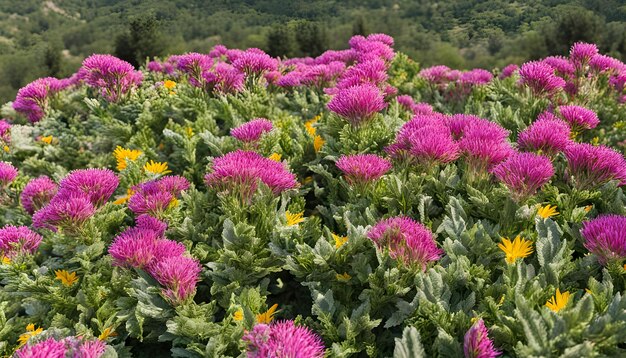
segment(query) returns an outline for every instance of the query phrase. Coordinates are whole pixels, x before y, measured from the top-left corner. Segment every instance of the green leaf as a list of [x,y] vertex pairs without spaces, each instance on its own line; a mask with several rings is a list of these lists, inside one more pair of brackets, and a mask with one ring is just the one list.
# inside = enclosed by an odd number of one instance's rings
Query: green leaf
[[394,358],[420,358],[426,356],[424,349],[420,341],[420,336],[418,330],[414,327],[409,326],[404,329],[402,339],[395,338]]

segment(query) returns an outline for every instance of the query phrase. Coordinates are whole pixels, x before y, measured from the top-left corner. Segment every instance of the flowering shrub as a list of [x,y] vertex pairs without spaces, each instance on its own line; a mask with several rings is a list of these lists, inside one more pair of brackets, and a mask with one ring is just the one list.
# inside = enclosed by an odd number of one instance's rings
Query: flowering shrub
[[626,161],[623,156],[626,145],[626,64],[598,52],[594,44],[575,43],[568,58],[555,56],[491,71],[480,69],[460,71],[442,65],[424,69],[394,49],[394,39],[384,34],[352,37],[347,50],[330,50],[315,58],[276,59],[258,49],[236,50],[217,45],[208,54],[190,53],[150,61],[140,70],[110,55],[92,55],[71,79],[42,78],[22,88],[13,103],[3,107],[0,127],[0,355],[23,357],[121,357],[150,355],[183,357],[371,357],[622,356],[626,354]]

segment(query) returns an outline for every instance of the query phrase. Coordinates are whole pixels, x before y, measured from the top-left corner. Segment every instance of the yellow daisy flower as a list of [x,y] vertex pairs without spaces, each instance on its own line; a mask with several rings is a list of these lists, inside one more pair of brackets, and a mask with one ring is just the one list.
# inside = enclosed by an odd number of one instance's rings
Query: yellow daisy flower
[[44,136],[40,137],[40,141],[47,144],[52,144],[54,137],[51,135],[47,136]]
[[117,336],[117,333],[114,332],[114,328],[112,327],[108,327],[104,329],[98,337],[99,340],[105,340],[111,337]]
[[164,87],[170,90],[171,90],[176,87],[176,82],[171,80],[165,80],[163,84]]
[[566,307],[568,303],[570,297],[570,293],[567,291],[561,293],[559,289],[557,288],[555,296],[551,297],[546,303],[545,306],[551,309],[552,311],[557,312]]
[[27,325],[26,330],[26,332],[20,335],[18,339],[19,345],[19,346],[23,346],[30,338],[39,334],[44,330],[40,327],[36,329],[35,328],[34,324],[30,323],[32,324]]
[[117,146],[113,153],[113,154],[117,161],[117,170],[120,171],[124,170],[127,166],[127,161],[129,160],[133,162],[143,153],[139,150],[133,150],[124,148],[120,146]]
[[307,133],[313,137],[315,137],[316,133],[316,129],[313,125],[319,120],[321,116],[318,115],[312,119],[305,122],[304,126]]
[[522,239],[519,235],[512,241],[507,238],[502,238],[502,243],[498,244],[498,246],[506,255],[506,262],[509,264],[513,264],[519,258],[524,258],[530,255],[533,251],[532,246],[531,248],[532,242],[524,239]]
[[304,221],[304,217],[303,216],[304,212],[296,213],[292,213],[286,210],[285,214],[287,223],[287,226],[291,226],[296,225]]
[[324,144],[325,144],[325,140],[319,135],[316,135],[314,139],[314,146],[315,152],[319,152]]
[[9,257],[3,256],[1,260],[1,263],[7,265],[11,263],[11,259]]
[[55,271],[56,279],[60,280],[63,285],[67,287],[70,287],[79,280],[75,272],[69,272],[65,270],[57,270]]
[[169,171],[167,162],[156,162],[152,160],[151,161],[145,164],[143,168],[148,173],[156,175],[166,174],[171,173],[170,169]]
[[134,192],[131,188],[127,189],[127,194],[115,200],[114,203],[116,205],[121,205],[129,201],[129,200],[134,193]]
[[281,154],[277,153],[274,153],[267,157],[271,160],[278,162],[280,162],[282,158]]
[[234,320],[238,321],[242,321],[244,317],[243,310],[241,309],[237,310],[239,311],[234,312],[233,317]]
[[559,214],[556,206],[546,205],[547,206],[539,207],[539,208],[537,212],[537,215],[544,219],[546,219],[555,216]]
[[194,134],[193,129],[192,127],[186,127],[186,133],[189,138],[193,137]]
[[336,274],[336,279],[340,281],[347,281],[351,279],[351,275],[347,274],[349,273],[344,272],[343,274]]
[[346,236],[340,236],[333,233],[332,232],[332,237],[335,241],[335,248],[338,249],[342,246],[348,241],[348,237]]
[[258,314],[256,317],[258,323],[268,324],[271,323],[274,318],[273,315],[274,317],[275,312],[278,307],[278,304],[275,304],[269,308],[266,312]]
[[8,145],[4,145],[3,149],[7,154],[10,150],[10,149]]

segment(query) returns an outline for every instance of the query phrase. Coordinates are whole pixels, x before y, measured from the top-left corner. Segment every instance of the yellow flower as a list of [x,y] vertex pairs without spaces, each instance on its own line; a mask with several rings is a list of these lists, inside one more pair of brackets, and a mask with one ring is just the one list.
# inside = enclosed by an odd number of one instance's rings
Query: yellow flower
[[65,270],[57,270],[55,271],[56,279],[57,279],[61,281],[63,285],[67,287],[70,287],[79,280],[75,272],[69,272]]
[[315,137],[316,133],[316,129],[313,125],[320,119],[320,116],[318,115],[312,119],[305,122],[304,126],[307,133],[313,137]]
[[312,176],[308,176],[304,178],[303,183],[304,185],[305,183],[305,185],[310,183],[313,182],[313,178]]
[[50,136],[44,136],[40,137],[40,141],[45,143],[48,144],[52,144],[52,142],[54,138],[52,135],[48,135]]
[[113,327],[108,327],[104,329],[98,337],[99,340],[105,340],[111,337],[117,336],[117,333],[115,333]]
[[189,138],[191,138],[193,135],[194,134],[193,129],[192,127],[186,127],[186,133]]
[[19,345],[19,346],[23,346],[30,338],[41,333],[44,329],[40,327],[36,329],[35,328],[34,324],[30,323],[32,324],[27,325],[26,330],[26,332],[20,335],[18,339]]
[[269,308],[266,312],[258,314],[256,317],[258,323],[268,324],[271,323],[274,317],[273,317],[277,308],[278,308],[278,304],[275,304]]
[[145,164],[144,166],[144,170],[149,173],[152,174],[166,174],[171,173],[170,169],[169,171],[167,162],[156,162],[152,160],[151,161]]
[[570,293],[567,291],[561,293],[559,289],[557,288],[555,296],[552,297],[546,302],[545,306],[549,308],[555,312],[559,312],[559,311],[567,306],[570,297]]
[[587,213],[591,211],[593,207],[593,205],[589,205],[584,208],[585,212],[587,212]]
[[343,274],[336,274],[336,279],[340,281],[347,281],[351,279],[351,275],[347,274],[349,273],[344,272]]
[[113,153],[113,154],[117,161],[117,170],[120,171],[124,170],[127,166],[127,160],[134,161],[143,153],[139,150],[133,150],[124,148],[120,146],[117,146]]
[[175,82],[171,80],[165,80],[163,84],[164,87],[170,90],[176,87],[176,82]]
[[134,194],[134,192],[131,188],[127,189],[127,194],[124,196],[120,197],[114,201],[115,206],[116,205],[120,205],[125,203],[129,201],[130,197]]
[[277,153],[274,153],[269,156],[269,159],[278,162],[280,162],[282,158],[281,154]]
[[314,139],[314,146],[315,152],[319,152],[322,147],[325,143],[325,141],[320,135],[316,135]]
[[348,237],[346,236],[340,236],[333,233],[332,232],[332,236],[335,241],[335,248],[338,249],[342,246],[348,241]]
[[531,241],[523,239],[518,235],[512,242],[507,238],[502,238],[502,243],[498,244],[498,246],[506,255],[506,262],[510,264],[515,263],[516,259],[520,258],[524,258],[528,256],[533,252],[532,245]]
[[234,312],[233,317],[234,320],[238,321],[242,321],[244,317],[243,310],[241,309],[237,310],[239,311]]
[[169,204],[168,203],[168,208],[170,209],[175,207],[178,206],[179,202],[177,198],[172,198]]
[[537,215],[544,219],[546,219],[559,214],[556,206],[552,206],[548,204],[548,205],[539,208],[537,212]]
[[304,220],[303,216],[304,212],[296,213],[292,213],[286,210],[285,214],[287,223],[287,226],[291,226],[296,225],[299,223],[303,222]]
[[10,149],[8,145],[4,145],[3,150],[7,153],[8,153]]
[[3,256],[1,262],[2,264],[9,265],[11,263],[11,259],[9,257]]

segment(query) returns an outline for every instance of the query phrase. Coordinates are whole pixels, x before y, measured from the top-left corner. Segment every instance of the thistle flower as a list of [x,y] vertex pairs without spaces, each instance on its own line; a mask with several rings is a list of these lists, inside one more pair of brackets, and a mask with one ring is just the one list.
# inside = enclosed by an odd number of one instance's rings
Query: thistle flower
[[499,181],[503,182],[512,193],[517,200],[522,200],[536,193],[539,188],[548,182],[555,172],[551,162],[549,158],[532,153],[517,153],[512,155],[506,160],[492,169],[492,173],[497,177]]
[[482,319],[478,319],[467,332],[464,337],[464,352],[465,358],[494,358],[502,354],[494,348],[493,342],[489,339],[487,330]]
[[111,196],[117,188],[119,184],[119,180],[113,171],[106,169],[92,169],[84,169],[74,170],[61,181],[59,187],[59,192],[56,196],[62,196],[67,194],[82,193],[90,200],[93,205],[97,207],[103,205]]
[[351,155],[347,156],[343,155],[337,160],[336,165],[343,173],[348,183],[352,185],[364,185],[378,180],[392,168],[391,163],[387,160],[374,154],[360,154],[358,155]]
[[586,129],[590,129],[594,128],[599,124],[599,120],[597,114],[593,111],[582,107],[571,105],[566,106],[559,106],[558,111],[563,119],[567,122],[575,133]]
[[366,122],[374,116],[378,112],[386,107],[383,95],[377,87],[369,84],[359,85],[339,90],[338,92],[327,105],[328,109],[342,117],[354,126],[360,125]]
[[378,58],[364,62],[358,63],[348,69],[342,74],[341,79],[337,82],[336,87],[338,90],[365,84],[370,84],[377,87],[387,81],[388,78],[386,62],[379,58]]
[[127,229],[115,238],[108,251],[113,259],[113,264],[117,266],[140,268],[146,268],[150,269],[156,263],[170,257],[180,256],[185,252],[185,248],[183,244],[173,241],[161,238],[160,227],[152,227],[148,228],[144,226]]
[[63,195],[59,192],[50,202],[49,204],[36,212],[33,216],[33,226],[36,228],[47,228],[55,231],[57,226],[71,232],[82,226],[95,212],[95,208],[91,201],[83,193],[66,193]]
[[592,189],[605,184],[612,180],[617,180],[620,186],[626,184],[626,162],[621,154],[611,148],[604,146],[595,146],[585,143],[575,143],[568,146],[564,152],[567,160],[568,165],[566,175],[578,189]]
[[253,143],[259,141],[263,134],[271,131],[273,127],[272,122],[266,119],[262,118],[256,118],[236,128],[230,130],[230,132],[233,137],[242,142],[247,143]]
[[576,68],[572,65],[568,59],[562,56],[551,56],[543,59],[541,62],[546,64],[553,68],[559,75],[564,76],[573,76]]
[[172,256],[159,261],[150,271],[154,278],[165,288],[163,292],[164,296],[174,304],[181,303],[195,294],[196,284],[199,280],[199,275],[201,271],[200,263],[194,259],[183,256]]
[[190,186],[189,181],[185,178],[181,176],[175,176],[169,175],[161,177],[156,183],[159,187],[163,190],[168,192],[175,196],[181,195],[181,192],[187,190]]
[[555,296],[551,297],[546,303],[545,306],[555,312],[558,312],[567,306],[568,302],[569,302],[570,294],[568,291],[561,293],[559,289],[557,288]]
[[219,63],[214,67],[214,72],[216,77],[214,90],[220,93],[228,94],[229,93],[236,93],[242,91],[244,88],[245,74],[232,66],[228,64],[224,63]]
[[74,354],[74,357],[81,358],[99,358],[103,354],[106,349],[106,344],[100,340],[90,340],[82,342],[82,343]]
[[124,98],[132,89],[140,85],[143,79],[143,74],[139,71],[135,71],[134,67],[129,63],[113,56],[107,55],[94,54],[85,59],[79,72],[82,78],[88,86],[98,89],[103,97],[110,102],[117,102]]
[[592,220],[584,222],[581,233],[585,241],[584,245],[589,251],[597,256],[599,262],[603,265],[613,261],[620,261],[626,258],[626,217],[615,215],[604,215]]
[[164,222],[146,214],[142,214],[137,217],[135,221],[137,230],[138,229],[151,230],[156,232],[159,237],[162,237],[167,229],[167,224]]
[[6,188],[18,175],[18,170],[11,164],[7,162],[0,162],[0,189]]
[[599,73],[604,72],[608,72],[617,73],[624,68],[625,65],[619,60],[612,57],[598,54],[598,55],[593,56],[589,63],[590,68],[594,71]]
[[410,218],[401,216],[389,218],[381,221],[371,228],[367,234],[368,238],[374,242],[379,249],[388,249],[390,256],[402,261],[408,265],[415,265],[424,270],[429,262],[438,260],[443,252],[437,246],[432,232],[426,227]]
[[324,347],[320,338],[305,326],[296,326],[293,321],[280,321],[269,325],[263,324],[257,324],[251,331],[244,335],[242,339],[247,345],[247,358],[286,358],[290,357],[307,358],[322,358],[324,355]]
[[259,49],[252,49],[252,48],[242,52],[232,64],[234,68],[247,74],[260,74],[267,71],[275,71],[278,67],[278,61]]
[[511,146],[505,139],[508,133],[504,128],[492,122],[486,121],[470,121],[463,130],[463,136],[459,142],[459,147],[464,154],[470,169],[479,173],[490,169],[494,166],[500,163],[510,156],[514,152]]
[[146,214],[161,219],[166,211],[169,209],[171,203],[176,199],[174,194],[164,190],[155,182],[147,182],[134,187],[133,188],[134,193],[128,201],[128,208],[137,215]]
[[211,173],[205,175],[205,182],[207,186],[215,188],[220,191],[225,191],[238,193],[243,200],[248,200],[257,189],[258,181],[262,182],[270,188],[275,195],[279,195],[283,191],[297,187],[298,183],[294,175],[287,170],[283,164],[263,157],[259,153],[238,150],[227,154],[214,160]]
[[565,80],[555,75],[554,70],[551,66],[545,63],[536,61],[533,61],[523,64],[519,71],[520,79],[520,84],[528,86],[532,90],[535,95],[545,95],[550,96],[566,86]]
[[11,125],[5,120],[0,120],[0,141],[4,142],[4,144],[9,144],[11,140],[10,132],[11,128]]
[[78,276],[77,278],[76,272],[69,272],[65,270],[56,270],[54,271],[55,275],[55,279],[60,280],[63,285],[67,287],[71,287],[72,285],[78,281]]
[[522,259],[530,255],[533,251],[532,246],[532,242],[528,240],[522,239],[520,235],[519,235],[512,241],[507,238],[501,238],[502,242],[498,244],[498,247],[505,253],[506,257],[505,259],[508,264],[514,264],[518,258],[522,258]]
[[61,341],[58,341],[53,338],[48,338],[47,340],[37,343],[33,345],[27,345],[21,348],[14,353],[17,358],[41,358],[45,357],[52,358],[60,358],[65,357],[66,351],[65,342]]
[[493,79],[493,75],[489,71],[482,69],[475,69],[462,73],[459,79],[460,84],[468,85],[472,86],[483,85],[490,83]]
[[549,156],[554,156],[559,152],[563,151],[571,142],[570,137],[571,133],[570,128],[565,122],[548,113],[547,115],[540,115],[537,121],[536,121],[518,135],[518,145],[522,150],[535,152]]
[[7,257],[10,259],[21,253],[27,253],[31,254],[35,252],[42,240],[42,236],[32,231],[27,226],[19,226],[19,227],[8,225],[0,229],[0,257]]
[[556,216],[559,214],[556,206],[552,206],[548,204],[549,205],[542,206],[538,208],[537,212],[537,216],[542,217],[540,218],[546,219],[551,217]]
[[22,205],[25,211],[31,215],[35,212],[49,203],[52,198],[56,195],[58,188],[56,183],[46,176],[41,176],[37,178],[30,180],[21,193],[20,197]]
[[503,68],[501,73],[499,77],[501,79],[509,78],[509,77],[513,76],[514,73],[519,70],[519,66],[516,64],[509,64]]
[[451,70],[450,68],[444,65],[438,65],[427,68],[421,70],[418,75],[428,81],[434,84],[443,84],[448,82],[448,75]]
[[35,123],[43,118],[45,110],[48,105],[48,101],[51,95],[61,90],[64,86],[57,78],[47,77],[35,80],[19,90],[15,100],[13,103],[13,107],[17,112],[26,116],[31,123]]
[[582,42],[577,42],[571,47],[570,52],[570,60],[574,65],[577,69],[581,69],[589,63],[592,58],[598,54],[598,49],[596,45]]
[[142,153],[140,150],[128,149],[124,148],[120,146],[117,146],[113,154],[116,159],[117,163],[117,170],[120,171],[124,170],[127,167],[128,161],[135,162]]

